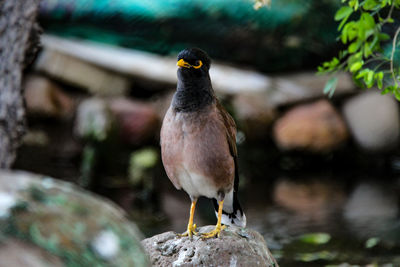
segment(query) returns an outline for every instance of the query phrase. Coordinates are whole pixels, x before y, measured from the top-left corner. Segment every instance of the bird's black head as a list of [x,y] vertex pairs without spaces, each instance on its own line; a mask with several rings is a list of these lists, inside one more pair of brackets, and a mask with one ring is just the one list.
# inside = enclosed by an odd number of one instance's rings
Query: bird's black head
[[197,110],[213,102],[215,97],[213,91],[209,74],[209,72],[211,61],[206,52],[198,48],[190,48],[182,51],[178,54],[177,61],[178,70],[177,72],[178,76],[177,91],[174,96],[172,104],[177,111],[192,111]]
[[207,53],[202,50],[198,48],[190,48],[182,50],[178,55],[177,60],[177,65],[180,71],[184,73],[191,74],[194,76],[200,76],[203,74],[207,74],[210,68],[211,61]]

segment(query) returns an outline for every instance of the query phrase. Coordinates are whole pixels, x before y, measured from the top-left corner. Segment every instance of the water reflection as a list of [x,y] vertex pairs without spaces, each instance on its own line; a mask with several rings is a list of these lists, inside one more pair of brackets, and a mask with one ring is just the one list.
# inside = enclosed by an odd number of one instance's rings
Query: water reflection
[[[363,177],[355,177],[350,180],[316,174],[312,175],[308,174],[301,177],[290,178],[286,175],[276,179],[272,177],[268,180],[253,182],[248,180],[241,193],[248,219],[248,226],[260,232],[266,240],[270,249],[279,260],[281,266],[313,266],[338,265],[346,262],[351,264],[364,265],[375,263],[381,264],[390,263],[400,267],[400,231],[399,208],[399,183],[395,180],[373,180]],[[166,185],[162,198],[163,208],[171,224],[166,228],[181,232],[185,227],[189,201],[186,195],[180,193]],[[198,225],[212,224],[215,220],[209,200],[204,199],[199,204],[197,218]],[[302,235],[322,233],[330,238],[321,244],[303,243]]]
[[[400,234],[398,183],[392,180],[386,181],[364,182],[369,179],[355,179],[353,181],[330,177],[306,175],[306,178],[278,178],[272,185],[272,201],[267,205],[255,202],[247,202],[247,210],[249,221],[249,227],[255,228],[263,234],[270,248],[280,259],[282,266],[299,266],[300,262],[308,262],[307,266],[324,266],[324,264],[337,264],[348,262],[353,264],[390,263],[400,266]],[[332,238],[325,245],[305,244],[299,241],[299,237],[307,233],[326,233]],[[374,248],[366,248],[372,244]],[[247,191],[253,191],[250,186]],[[369,245],[365,244],[369,239]],[[358,180],[362,182],[353,182]]]
[[399,218],[399,196],[396,192],[397,187],[397,183],[390,183],[362,182],[355,187],[355,188],[349,196],[343,210],[343,215],[348,225],[353,230],[354,234],[361,238],[365,238],[369,236],[377,236],[389,241],[391,240],[397,243],[400,243],[400,238],[394,238],[399,230],[400,221]]

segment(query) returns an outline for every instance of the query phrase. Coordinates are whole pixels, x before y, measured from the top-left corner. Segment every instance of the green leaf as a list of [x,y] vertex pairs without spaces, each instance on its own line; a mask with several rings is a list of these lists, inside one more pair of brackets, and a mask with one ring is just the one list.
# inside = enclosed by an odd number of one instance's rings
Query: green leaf
[[384,75],[382,71],[380,72],[379,72],[375,74],[375,78],[377,82],[378,88],[381,89],[382,89],[383,85],[383,79]]
[[379,8],[379,5],[377,1],[375,0],[365,0],[363,7],[366,10],[373,10],[377,8],[378,6]]
[[363,21],[365,26],[368,28],[374,28],[375,26],[375,21],[373,17],[368,13],[367,12],[363,12],[361,16],[361,20]]
[[361,45],[361,41],[358,40],[354,42],[349,45],[348,50],[349,53],[354,53],[359,49]]
[[384,89],[381,94],[383,95],[389,93],[394,93],[395,87],[393,86],[389,86],[385,88]]
[[332,97],[334,92],[336,88],[338,78],[336,77],[332,77],[327,81],[323,90],[323,93],[329,95],[329,97]]
[[371,88],[374,82],[374,72],[371,70],[370,69],[365,77],[364,75],[364,81],[368,88]]
[[357,0],[350,0],[349,2],[349,6],[353,8],[355,11],[357,10],[359,5],[359,1]]
[[395,96],[398,101],[400,101],[400,92],[395,88],[393,91]]
[[340,8],[336,13],[334,19],[337,21],[341,20],[346,17],[350,15],[353,11],[354,10],[350,7],[348,6],[344,6]]
[[339,61],[337,57],[334,57],[331,62],[330,65],[332,68],[337,66],[339,63]]
[[373,39],[369,46],[369,47],[372,52],[375,48],[376,46],[378,50],[379,49],[379,45],[378,43],[379,39],[378,35],[374,35]]
[[332,252],[324,250],[325,251],[321,251],[306,253],[297,253],[295,256],[295,260],[305,262],[309,262],[321,260],[330,261],[334,260],[337,256],[338,256],[336,252]]
[[[302,235],[299,238],[299,240],[305,243],[317,245],[325,244],[329,242],[331,238],[331,237],[329,234],[325,233],[310,233]],[[336,76],[335,79],[337,80]]]
[[372,237],[374,238],[369,238],[365,243],[365,247],[369,249],[375,247],[380,241],[380,239],[376,237]]
[[343,29],[341,33],[341,40],[343,44],[346,44],[347,42],[348,32],[348,28],[349,30],[348,23]]
[[137,167],[148,168],[152,168],[157,162],[158,158],[157,154],[155,150],[150,148],[143,148],[145,149],[138,150],[134,152],[131,154],[130,163]]
[[357,29],[352,27],[353,28],[349,28],[347,35],[348,33],[348,37],[349,41],[351,41],[353,40],[357,37],[358,33],[357,34],[358,30]]
[[350,70],[351,72],[355,72],[359,70],[363,66],[363,62],[362,61],[358,61],[354,63],[350,66]]
[[391,39],[390,38],[390,36],[388,34],[384,33],[380,33],[378,36],[379,40],[384,41]]
[[339,58],[342,59],[346,56],[347,56],[348,52],[347,50],[341,50],[343,51],[339,51]]
[[372,54],[372,52],[370,48],[370,44],[371,43],[367,42],[365,43],[363,49],[365,59],[366,58]]
[[369,69],[364,69],[360,71],[355,78],[358,79],[359,79],[363,77],[368,73]]

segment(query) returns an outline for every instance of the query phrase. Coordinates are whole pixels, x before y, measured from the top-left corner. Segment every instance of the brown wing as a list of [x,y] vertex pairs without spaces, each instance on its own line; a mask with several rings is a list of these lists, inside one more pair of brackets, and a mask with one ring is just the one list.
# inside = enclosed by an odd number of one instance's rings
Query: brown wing
[[239,176],[237,159],[238,153],[237,155],[236,138],[236,124],[234,120],[231,116],[222,106],[217,99],[217,107],[224,121],[225,126],[227,133],[227,139],[229,146],[231,154],[234,160],[235,175],[234,182],[234,210],[236,206],[236,208],[240,208],[241,209],[237,198],[237,194],[239,186]]
[[236,159],[237,155],[236,138],[236,126],[235,122],[231,116],[223,107],[219,102],[217,99],[217,108],[219,111],[223,120],[226,130],[227,140],[229,145],[230,151],[232,156]]

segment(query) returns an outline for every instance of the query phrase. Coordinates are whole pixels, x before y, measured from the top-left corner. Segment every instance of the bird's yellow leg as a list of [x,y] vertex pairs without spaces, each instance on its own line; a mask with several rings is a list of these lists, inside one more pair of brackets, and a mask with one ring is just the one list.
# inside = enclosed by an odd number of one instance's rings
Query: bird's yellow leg
[[219,202],[218,217],[217,223],[214,230],[208,233],[206,233],[202,234],[202,238],[211,238],[216,236],[219,237],[221,231],[227,227],[225,225],[221,226],[221,219],[222,215],[223,203],[224,202],[223,200]]
[[197,199],[193,200],[192,200],[190,212],[190,216],[187,228],[187,231],[181,234],[178,235],[182,237],[184,236],[188,236],[191,238],[193,234],[195,235],[199,234],[195,231],[196,229],[196,224],[193,224],[193,220],[194,216],[195,208],[197,201]]

